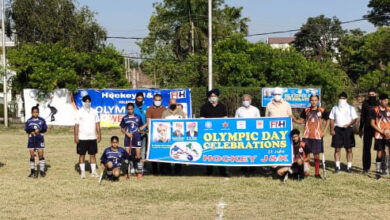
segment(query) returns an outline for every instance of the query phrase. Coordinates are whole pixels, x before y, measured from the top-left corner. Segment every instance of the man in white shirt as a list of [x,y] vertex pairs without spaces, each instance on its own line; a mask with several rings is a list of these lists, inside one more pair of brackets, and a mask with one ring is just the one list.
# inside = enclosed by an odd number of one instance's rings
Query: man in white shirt
[[85,177],[85,156],[87,152],[90,156],[91,174],[92,177],[97,177],[99,176],[96,171],[96,163],[97,143],[101,141],[101,136],[100,121],[96,110],[91,108],[91,98],[88,94],[82,98],[83,107],[78,110],[76,116],[75,120],[74,133],[74,140],[77,145],[77,152],[79,155],[79,163],[81,174],[81,178],[84,179]]
[[278,87],[276,87],[273,91],[273,98],[271,102],[267,104],[265,116],[268,117],[290,117],[294,119],[292,113],[291,105],[282,98],[283,93],[283,89]]
[[352,148],[355,147],[355,141],[354,134],[352,126],[356,123],[358,117],[354,107],[347,103],[347,94],[343,91],[339,96],[339,100],[338,105],[334,106],[331,111],[329,116],[330,122],[330,126],[332,138],[332,142],[331,146],[336,149],[334,155],[336,166],[335,173],[340,173],[340,160],[341,148],[344,147],[347,153],[347,172],[350,173],[352,172],[352,158],[353,160]]
[[258,108],[252,105],[251,106],[252,99],[251,95],[247,94],[244,94],[242,97],[242,106],[237,109],[235,114],[235,118],[260,118],[260,112]]

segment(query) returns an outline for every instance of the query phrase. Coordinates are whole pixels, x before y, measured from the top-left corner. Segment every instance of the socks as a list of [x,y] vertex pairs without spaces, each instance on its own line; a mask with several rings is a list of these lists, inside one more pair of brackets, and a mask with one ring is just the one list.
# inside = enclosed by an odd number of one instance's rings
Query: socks
[[30,167],[31,173],[34,173],[35,171],[35,159],[34,158],[30,158]]
[[347,168],[350,169],[352,168],[352,162],[347,162]]
[[319,159],[315,159],[315,175],[319,175],[319,171],[320,161]]
[[140,159],[137,159],[136,164],[137,162],[137,167],[138,171],[142,173],[143,167],[143,162],[140,161]]
[[91,166],[91,171],[92,173],[96,173],[96,163],[92,163],[90,164]]
[[79,164],[81,172],[81,173],[85,173],[85,163],[81,163]]
[[45,172],[45,158],[43,157],[39,159],[39,163],[40,169],[41,172]]
[[336,161],[335,163],[337,168],[340,169],[340,161]]

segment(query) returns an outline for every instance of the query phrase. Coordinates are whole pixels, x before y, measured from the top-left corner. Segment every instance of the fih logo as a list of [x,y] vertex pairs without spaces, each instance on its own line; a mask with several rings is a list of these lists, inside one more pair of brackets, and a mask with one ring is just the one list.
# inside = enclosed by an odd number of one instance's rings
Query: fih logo
[[284,120],[280,120],[276,121],[270,121],[270,128],[286,128],[286,121]]

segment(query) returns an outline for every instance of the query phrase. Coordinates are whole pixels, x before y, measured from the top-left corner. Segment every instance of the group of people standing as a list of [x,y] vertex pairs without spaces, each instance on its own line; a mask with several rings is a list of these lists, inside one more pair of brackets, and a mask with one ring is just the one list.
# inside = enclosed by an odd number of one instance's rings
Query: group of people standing
[[[323,139],[329,127],[332,138],[331,145],[334,149],[335,173],[339,173],[341,169],[340,161],[341,149],[345,148],[347,155],[347,167],[346,172],[351,173],[353,157],[352,149],[355,145],[353,126],[357,121],[358,117],[355,108],[347,102],[348,95],[343,91],[339,96],[338,102],[329,112],[324,108],[319,106],[319,96],[314,94],[310,96],[310,106],[304,109],[298,117],[294,117],[290,104],[283,99],[283,88],[274,88],[272,101],[266,106],[265,117],[291,117],[293,122],[304,125],[304,131],[301,139],[299,130],[295,129],[291,132],[294,153],[294,163],[292,167],[284,168],[278,168],[276,173],[282,176],[291,173],[297,173],[301,180],[308,175],[310,155],[314,156],[315,178],[322,178],[319,171],[320,163],[320,154],[324,152],[324,146]],[[162,106],[162,97],[159,93],[153,96],[153,105],[149,107],[144,106],[144,93],[136,93],[135,103],[128,103],[126,107],[128,114],[122,118],[120,125],[121,131],[125,136],[124,141],[124,148],[118,147],[120,139],[116,136],[111,137],[111,146],[105,149],[101,157],[101,167],[107,171],[107,175],[115,181],[119,178],[122,162],[129,168],[124,171],[127,179],[132,171],[130,163],[132,163],[138,178],[142,177],[144,166],[143,162],[145,155],[148,138],[147,132],[150,119],[182,119],[187,117],[175,99],[170,99],[168,108]],[[385,146],[390,146],[390,109],[388,105],[388,96],[384,94],[379,95],[379,101],[376,100],[377,92],[370,88],[368,100],[363,103],[360,126],[360,135],[363,139],[363,170],[366,174],[370,168],[372,138],[375,138],[375,149],[377,153],[377,175],[386,175]],[[81,178],[86,178],[85,171],[85,156],[87,152],[90,156],[91,176],[97,178],[96,165],[97,144],[101,141],[100,121],[97,113],[91,106],[91,97],[87,95],[82,98],[83,107],[78,110],[76,117],[74,129],[74,140],[77,145],[77,154],[79,154],[79,163]],[[35,150],[38,150],[41,177],[45,176],[45,162],[43,154],[44,140],[41,134],[45,132],[47,128],[45,120],[39,117],[39,110],[36,106],[32,108],[32,116],[26,123],[25,130],[29,134],[28,147],[30,151],[30,163],[31,173],[29,177],[34,177],[34,160]],[[227,107],[219,101],[219,89],[212,89],[207,94],[208,101],[200,108],[200,118],[228,118]],[[259,109],[252,105],[252,97],[245,93],[242,97],[242,106],[236,109],[235,118],[257,118],[261,117]],[[152,174],[171,174],[171,164],[161,163],[152,163]],[[219,174],[226,177],[232,176],[227,167],[219,166]],[[175,164],[172,172],[177,175],[181,175],[181,164]],[[256,171],[253,167],[241,169],[246,176]],[[206,166],[206,175],[213,175],[213,166]]]

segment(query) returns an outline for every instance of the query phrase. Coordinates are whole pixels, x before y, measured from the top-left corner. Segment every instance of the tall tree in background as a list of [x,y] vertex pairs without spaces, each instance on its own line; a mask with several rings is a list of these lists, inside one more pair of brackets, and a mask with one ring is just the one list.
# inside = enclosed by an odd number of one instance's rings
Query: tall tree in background
[[369,19],[368,20],[376,26],[389,26],[390,24],[390,0],[370,0],[368,7],[372,9],[369,11],[368,15],[364,17]]
[[344,34],[344,31],[341,26],[341,22],[335,17],[331,18],[327,18],[323,15],[315,17],[308,18],[306,25],[305,23],[300,29],[300,31],[295,34],[296,39],[293,43],[294,47],[306,57],[310,58],[314,58],[316,60],[320,60],[324,58],[334,57],[336,52],[339,45],[340,40]]
[[74,0],[10,0],[10,6],[7,10],[8,36],[15,35],[17,43],[21,44],[28,43],[54,43],[62,41],[68,46],[79,51],[88,51],[97,49],[104,44],[106,36],[106,31],[94,20],[94,13],[84,6],[79,9],[76,8]]

